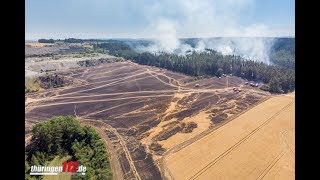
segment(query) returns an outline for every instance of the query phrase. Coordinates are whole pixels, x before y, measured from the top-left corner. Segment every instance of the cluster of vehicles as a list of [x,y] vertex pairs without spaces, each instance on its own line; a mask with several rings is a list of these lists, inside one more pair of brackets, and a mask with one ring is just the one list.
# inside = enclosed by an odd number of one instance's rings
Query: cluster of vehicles
[[[251,88],[252,87],[258,87],[260,85],[257,83],[250,83]],[[245,82],[245,86],[246,85],[250,84],[247,82]]]
[[[259,84],[257,83],[252,83],[247,82],[243,83],[246,85],[250,85],[252,87],[259,87]],[[235,87],[234,86],[233,91],[237,92],[241,92],[242,91],[241,88],[237,87]]]
[[[259,84],[257,83],[251,83],[253,82],[249,83],[247,80],[244,84],[245,85],[250,85],[252,87],[259,87]],[[235,92],[242,92],[242,89],[239,87],[234,87],[233,90]],[[223,74],[222,73],[222,77],[226,77],[229,75]],[[200,87],[200,84],[195,84],[195,87]],[[220,76],[219,79],[221,78]],[[231,73],[230,75],[232,75]]]
[[243,90],[239,89],[241,88],[235,87],[234,86],[233,91],[237,92],[241,92]]

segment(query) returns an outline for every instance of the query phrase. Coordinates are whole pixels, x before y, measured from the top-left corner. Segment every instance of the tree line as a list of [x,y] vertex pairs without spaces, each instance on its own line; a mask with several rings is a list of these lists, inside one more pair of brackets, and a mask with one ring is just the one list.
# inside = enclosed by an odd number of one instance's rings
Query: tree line
[[38,39],[38,42],[41,43],[53,43],[56,42],[52,39]]
[[295,70],[291,68],[287,68],[279,65],[268,65],[264,63],[245,59],[239,56],[231,55],[224,55],[208,48],[206,52],[196,53],[198,52],[191,52],[183,56],[171,53],[159,52],[161,53],[139,52],[135,51],[128,45],[124,43],[114,42],[112,43],[104,43],[96,44],[93,48],[100,49],[106,49],[111,55],[120,56],[140,64],[159,67],[193,76],[202,76],[206,75],[213,76],[218,76],[222,72],[217,70],[221,68],[224,74],[230,74],[250,80],[267,84],[262,89],[275,93],[287,93],[295,90]]
[[31,165],[46,165],[57,156],[61,156],[70,155],[71,157],[70,161],[78,161],[79,165],[83,165],[87,167],[86,175],[72,175],[72,179],[112,179],[112,175],[108,156],[103,141],[97,132],[92,128],[87,126],[83,127],[80,124],[73,116],[57,116],[51,118],[47,121],[34,125],[32,129],[32,138],[30,143],[26,148],[25,168],[26,174],[26,179],[34,179],[41,178],[38,176],[29,176]]
[[295,74],[294,70],[272,65],[268,65],[261,62],[257,62],[249,60],[245,60],[239,56],[230,55],[226,56],[216,53],[211,52],[195,53],[189,54],[185,56],[181,56],[174,54],[163,53],[159,54],[150,53],[146,52],[142,53],[124,53],[118,54],[127,59],[131,59],[140,64],[159,67],[193,76],[202,76],[206,75],[215,76],[220,76],[222,73],[227,74],[231,74],[249,80],[261,82],[268,84],[269,88],[265,89],[271,92],[278,93],[285,93],[293,91],[295,87]]

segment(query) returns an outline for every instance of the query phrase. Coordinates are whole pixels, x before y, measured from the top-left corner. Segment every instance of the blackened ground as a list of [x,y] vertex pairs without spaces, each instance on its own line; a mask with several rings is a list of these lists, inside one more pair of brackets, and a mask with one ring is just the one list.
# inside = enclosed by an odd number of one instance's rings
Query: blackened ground
[[[83,119],[89,119],[92,125],[103,130],[106,138],[112,142],[112,146],[116,149],[117,158],[120,162],[120,169],[124,179],[161,179],[161,173],[152,158],[153,154],[160,155],[167,150],[157,146],[157,142],[171,137],[178,133],[189,133],[197,127],[197,123],[184,122],[185,118],[196,115],[203,111],[209,113],[213,123],[221,123],[231,114],[239,113],[266,96],[266,93],[255,88],[244,86],[244,80],[236,77],[212,78],[189,82],[192,78],[181,74],[146,66],[139,65],[128,61],[121,62],[107,63],[96,66],[85,67],[61,72],[56,76],[70,80],[72,84],[65,86],[27,94],[25,119],[26,123],[26,133],[29,133],[33,124],[43,121],[50,117],[57,115],[73,115]],[[171,121],[169,125],[155,136],[153,146],[146,146],[141,144],[141,140],[149,136],[151,130],[163,121]],[[175,111],[167,112],[172,102],[177,104]],[[243,92],[233,92],[232,87],[242,87]],[[60,83],[60,79],[54,76],[53,81]],[[185,94],[181,99],[177,98],[176,94]],[[45,81],[51,82],[51,78]],[[199,87],[194,86],[199,83]]]

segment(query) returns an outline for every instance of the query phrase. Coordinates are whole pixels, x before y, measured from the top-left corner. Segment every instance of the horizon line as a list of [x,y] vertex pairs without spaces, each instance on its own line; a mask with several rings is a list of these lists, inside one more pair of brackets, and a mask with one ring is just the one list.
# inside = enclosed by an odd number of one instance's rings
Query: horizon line
[[[36,41],[40,39],[49,39],[58,40],[58,39],[62,40],[72,38],[76,39],[89,40],[104,40],[121,39],[128,39],[137,40],[141,39],[150,40],[155,39],[157,38],[145,37],[146,38],[140,37],[135,37],[137,38],[131,37],[116,37],[102,38],[104,37],[98,38],[81,38],[69,37],[67,38],[43,38],[29,39],[25,39],[25,41]],[[178,39],[192,39],[192,38],[196,39],[200,39],[217,38],[295,38],[295,36],[214,36],[210,37],[178,37]]]

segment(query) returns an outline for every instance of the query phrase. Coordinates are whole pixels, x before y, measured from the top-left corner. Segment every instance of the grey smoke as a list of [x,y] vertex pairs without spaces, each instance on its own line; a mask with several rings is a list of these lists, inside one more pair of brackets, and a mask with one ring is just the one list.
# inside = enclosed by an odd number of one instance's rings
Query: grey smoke
[[256,61],[263,62],[267,64],[271,64],[269,56],[271,48],[275,38],[252,37],[232,38],[225,37],[217,38],[203,38],[199,39],[199,40],[194,48],[178,39],[171,35],[167,39],[165,34],[162,34],[161,39],[154,39],[152,45],[148,46],[141,46],[137,48],[138,51],[147,52],[157,53],[161,52],[174,53],[181,55],[185,55],[186,53],[191,51],[200,52],[204,52],[208,49],[212,49],[224,55],[238,55],[244,58]]
[[[239,55],[249,59],[264,62],[270,65],[269,56],[269,52],[273,42],[272,38],[260,38],[263,37],[272,37],[273,31],[266,25],[261,23],[257,24],[248,24],[244,25],[239,23],[239,15],[246,13],[250,16],[250,12],[254,6],[254,0],[248,0],[178,0],[174,1],[168,0],[163,0],[162,3],[151,3],[150,6],[146,6],[145,14],[149,18],[150,26],[142,33],[152,39],[154,43],[147,47],[139,47],[138,50],[152,52],[163,52],[176,53],[182,55],[189,50],[199,52],[203,52],[206,48],[215,50],[225,55]],[[178,39],[182,37],[189,37],[201,39],[194,48]],[[233,38],[211,38],[209,37],[235,37]],[[237,37],[249,37],[247,38],[235,38]],[[177,15],[178,19],[173,15]]]
[[209,39],[205,39],[199,42],[203,43],[205,48],[207,48],[215,50],[220,53],[224,55],[238,55],[243,57],[247,59],[263,62],[267,64],[270,64],[269,54],[274,41],[274,38],[252,37],[245,37],[241,38],[225,38]]

